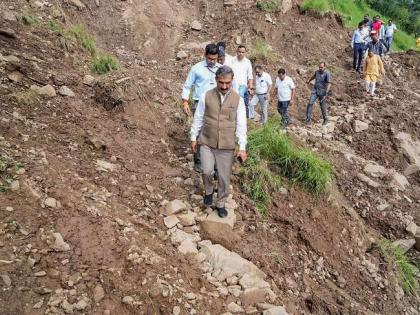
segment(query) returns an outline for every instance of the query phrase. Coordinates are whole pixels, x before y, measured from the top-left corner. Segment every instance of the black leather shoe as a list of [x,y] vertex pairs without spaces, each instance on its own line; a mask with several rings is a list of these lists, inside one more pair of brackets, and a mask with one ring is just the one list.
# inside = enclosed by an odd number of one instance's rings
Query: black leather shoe
[[217,208],[217,210],[219,217],[223,218],[227,216],[228,214],[227,209],[226,211],[225,207],[221,207],[223,208]]
[[201,172],[201,164],[200,160],[198,160],[194,162],[194,170],[199,173]]
[[204,198],[204,205],[207,207],[211,207],[213,203],[213,194],[209,194],[211,195],[205,195]]

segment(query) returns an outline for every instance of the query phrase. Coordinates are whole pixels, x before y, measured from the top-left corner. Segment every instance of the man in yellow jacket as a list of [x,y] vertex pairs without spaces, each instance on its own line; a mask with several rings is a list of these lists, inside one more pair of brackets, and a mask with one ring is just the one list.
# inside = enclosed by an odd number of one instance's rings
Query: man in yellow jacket
[[376,87],[376,83],[380,77],[380,75],[385,75],[384,66],[380,56],[374,54],[372,50],[368,50],[368,55],[364,63],[364,73],[366,84],[366,90],[370,95],[374,96],[375,89]]

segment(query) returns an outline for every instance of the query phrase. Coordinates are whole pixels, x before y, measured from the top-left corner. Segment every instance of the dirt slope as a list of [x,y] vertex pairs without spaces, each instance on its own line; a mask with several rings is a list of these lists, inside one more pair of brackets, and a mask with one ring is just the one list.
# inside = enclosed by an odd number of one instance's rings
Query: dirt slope
[[[238,39],[250,46],[257,36],[265,39],[280,56],[278,64],[268,66],[272,77],[281,64],[298,83],[298,105],[292,109],[292,134],[334,163],[336,183],[329,201],[314,197],[297,187],[291,187],[286,195],[278,195],[269,219],[261,218],[247,198],[240,193],[237,176],[234,180],[233,197],[238,205],[235,227],[224,234],[201,232],[202,239],[209,238],[253,263],[264,272],[275,297],[266,302],[285,306],[289,314],[419,314],[418,299],[403,295],[391,263],[381,255],[375,244],[381,235],[393,240],[407,237],[406,226],[412,222],[419,223],[419,172],[407,176],[409,183],[404,191],[391,188],[389,175],[373,179],[381,185],[372,189],[356,177],[370,160],[403,174],[407,162],[396,136],[401,131],[419,139],[419,54],[394,55],[387,59],[388,78],[379,90],[381,100],[366,99],[356,74],[349,72],[348,33],[334,17],[319,18],[300,15],[296,8],[284,15],[271,14],[276,24],[266,22],[264,14],[254,9],[223,8],[223,1],[92,1],[43,2],[3,1],[1,5],[0,29],[10,30],[16,38],[0,36],[0,153],[8,167],[7,178],[14,177],[14,189],[0,194],[0,272],[2,276],[0,296],[2,314],[84,313],[91,314],[176,314],[178,306],[181,314],[223,314],[232,302],[239,304],[249,313],[261,313],[262,305],[248,305],[233,293],[211,283],[211,272],[203,270],[203,264],[190,255],[181,254],[164,224],[161,212],[167,200],[181,199],[200,215],[200,179],[192,170],[188,146],[188,124],[177,103],[183,81],[191,64],[201,58],[203,42],[225,39],[232,54]],[[48,30],[46,23],[52,15],[66,25],[84,23],[95,38],[100,50],[113,53],[121,62],[123,68],[109,75],[95,77],[99,84],[86,85],[86,75],[90,73],[89,54],[80,47],[63,45],[63,37]],[[310,88],[304,84],[320,60],[325,60],[333,73],[334,81],[331,105],[334,128],[325,133],[317,126],[303,127],[301,121]],[[45,97],[28,91],[33,84],[40,86],[51,84],[56,92],[63,86],[69,87],[76,95]],[[24,25],[18,18],[24,15],[38,16],[42,21],[37,25]],[[370,129],[356,133],[353,126],[354,119],[367,120]],[[124,111],[108,111],[104,109],[115,100],[124,105]],[[194,18],[204,26],[200,32],[191,30],[189,25]],[[187,233],[199,233],[198,225],[180,227]],[[191,58],[176,60],[178,50],[185,50]],[[377,204],[390,204],[384,211],[376,210]],[[62,236],[64,243],[57,239],[56,231]],[[413,248],[408,254],[417,257]]]

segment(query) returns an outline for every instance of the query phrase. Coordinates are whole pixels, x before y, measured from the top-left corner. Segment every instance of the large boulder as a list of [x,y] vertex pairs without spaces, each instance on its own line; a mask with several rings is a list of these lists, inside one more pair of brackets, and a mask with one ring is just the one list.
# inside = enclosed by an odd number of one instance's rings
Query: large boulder
[[413,139],[411,135],[403,132],[399,132],[395,137],[400,147],[403,158],[406,162],[404,173],[404,175],[408,176],[420,171],[420,141]]

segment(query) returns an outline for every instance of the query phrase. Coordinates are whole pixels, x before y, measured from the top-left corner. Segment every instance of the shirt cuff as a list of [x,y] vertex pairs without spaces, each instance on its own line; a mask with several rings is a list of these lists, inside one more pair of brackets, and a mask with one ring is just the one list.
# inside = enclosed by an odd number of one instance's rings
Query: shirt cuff
[[248,143],[244,142],[239,142],[239,150],[244,151],[246,151],[246,144]]
[[191,140],[192,142],[197,141],[197,136],[192,134],[191,136]]

